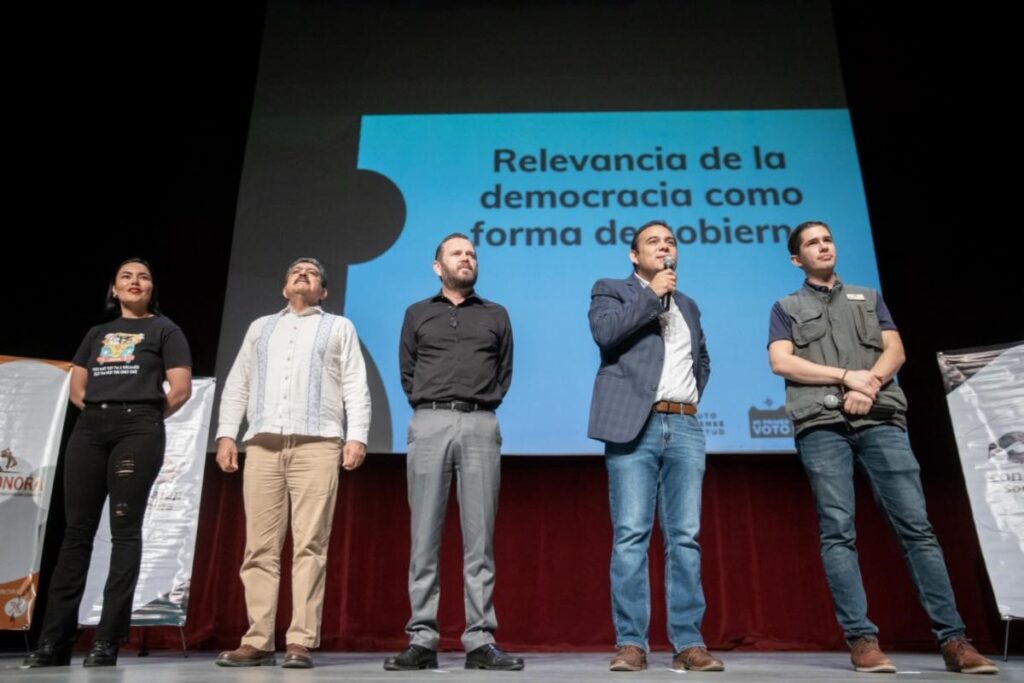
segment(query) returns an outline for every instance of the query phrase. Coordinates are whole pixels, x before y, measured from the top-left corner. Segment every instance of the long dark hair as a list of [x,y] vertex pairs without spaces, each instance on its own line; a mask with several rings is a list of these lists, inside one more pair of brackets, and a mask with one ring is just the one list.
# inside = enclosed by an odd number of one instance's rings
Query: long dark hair
[[121,315],[121,309],[119,300],[114,297],[113,290],[116,283],[117,274],[123,266],[132,263],[137,263],[143,265],[149,270],[152,284],[151,297],[148,303],[148,311],[155,315],[160,315],[158,292],[155,275],[153,273],[153,268],[147,260],[137,257],[133,257],[125,260],[119,264],[115,270],[107,287],[104,314],[105,318],[115,318]]

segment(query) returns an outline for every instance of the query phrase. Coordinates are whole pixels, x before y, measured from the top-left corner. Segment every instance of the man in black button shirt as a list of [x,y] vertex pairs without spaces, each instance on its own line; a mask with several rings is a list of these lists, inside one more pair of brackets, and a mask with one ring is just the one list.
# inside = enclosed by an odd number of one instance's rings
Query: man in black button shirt
[[494,581],[493,532],[500,481],[500,433],[494,410],[499,406],[511,383],[513,342],[510,321],[504,307],[476,296],[477,262],[474,246],[464,234],[455,233],[443,239],[436,251],[433,268],[443,284],[439,294],[408,307],[401,332],[399,355],[402,386],[415,411],[408,429],[407,481],[411,518],[411,548],[409,586],[412,615],[406,627],[411,643],[406,650],[384,661],[387,671],[437,668],[436,652],[440,636],[437,618],[439,592],[438,565],[441,536],[452,473],[456,474],[464,553],[464,582],[466,625],[461,639],[467,654],[465,666],[471,669],[522,670],[523,659],[506,655],[495,646],[496,617],[492,601]]

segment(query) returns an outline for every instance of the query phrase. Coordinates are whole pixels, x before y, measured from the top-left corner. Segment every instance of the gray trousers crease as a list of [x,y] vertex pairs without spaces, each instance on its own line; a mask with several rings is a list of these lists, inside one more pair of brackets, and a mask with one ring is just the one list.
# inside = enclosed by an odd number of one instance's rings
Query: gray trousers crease
[[495,577],[493,535],[500,481],[500,433],[495,413],[488,411],[462,412],[422,409],[415,412],[409,426],[407,466],[408,495],[411,512],[411,547],[409,577],[411,616],[406,628],[411,644],[437,649],[440,637],[437,615],[440,590],[438,572],[440,546],[452,475],[456,477],[463,545],[465,624],[462,642],[466,652],[493,642],[497,624],[492,598]]

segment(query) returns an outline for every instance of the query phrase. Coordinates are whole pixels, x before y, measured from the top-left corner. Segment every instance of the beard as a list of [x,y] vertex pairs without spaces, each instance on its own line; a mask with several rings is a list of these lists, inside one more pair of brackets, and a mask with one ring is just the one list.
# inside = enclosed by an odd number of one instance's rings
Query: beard
[[477,271],[473,269],[470,275],[463,275],[456,269],[450,269],[442,263],[441,268],[441,277],[443,285],[447,288],[456,291],[473,289],[477,280]]

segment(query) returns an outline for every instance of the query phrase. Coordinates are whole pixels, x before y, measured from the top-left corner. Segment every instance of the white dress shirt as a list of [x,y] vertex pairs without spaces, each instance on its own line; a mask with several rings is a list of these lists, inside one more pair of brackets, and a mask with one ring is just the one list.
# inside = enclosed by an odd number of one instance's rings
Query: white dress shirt
[[364,361],[354,325],[347,318],[327,313],[316,305],[297,314],[289,307],[275,314],[262,317],[251,324],[227,379],[221,399],[217,437],[237,438],[244,415],[249,423],[243,440],[249,440],[258,433],[330,437],[367,443],[371,414],[371,406]]
[[[670,297],[669,309],[659,314],[659,321],[664,342],[664,361],[655,400],[685,403],[696,405],[698,398],[698,394],[695,375],[693,369],[693,354],[691,332],[674,298]],[[637,278],[645,287],[649,287],[649,283],[637,274]]]

